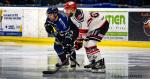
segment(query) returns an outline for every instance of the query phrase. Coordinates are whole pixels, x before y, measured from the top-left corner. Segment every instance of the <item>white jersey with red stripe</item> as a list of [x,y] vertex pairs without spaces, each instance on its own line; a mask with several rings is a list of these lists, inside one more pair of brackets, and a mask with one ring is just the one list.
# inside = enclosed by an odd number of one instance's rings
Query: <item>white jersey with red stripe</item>
[[105,21],[104,16],[100,15],[98,12],[94,12],[84,11],[80,9],[77,9],[75,14],[71,17],[71,20],[76,24],[79,29],[80,34],[79,37],[81,38],[85,38],[87,34],[96,29],[102,27],[106,20]]

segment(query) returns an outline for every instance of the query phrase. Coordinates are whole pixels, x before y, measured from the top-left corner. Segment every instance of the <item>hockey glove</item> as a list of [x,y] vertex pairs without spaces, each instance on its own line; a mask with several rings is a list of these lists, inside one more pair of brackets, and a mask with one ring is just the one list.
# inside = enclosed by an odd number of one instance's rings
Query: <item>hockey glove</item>
[[45,23],[45,28],[47,32],[47,33],[51,34],[56,33],[56,29],[54,24],[50,23]]
[[70,44],[66,44],[64,47],[64,51],[66,54],[70,54],[72,51],[72,45]]
[[77,39],[75,42],[75,49],[78,50],[81,48],[82,48],[83,44],[83,39]]
[[63,40],[64,52],[67,53],[71,53],[73,48],[73,43],[71,39],[70,38],[66,38]]

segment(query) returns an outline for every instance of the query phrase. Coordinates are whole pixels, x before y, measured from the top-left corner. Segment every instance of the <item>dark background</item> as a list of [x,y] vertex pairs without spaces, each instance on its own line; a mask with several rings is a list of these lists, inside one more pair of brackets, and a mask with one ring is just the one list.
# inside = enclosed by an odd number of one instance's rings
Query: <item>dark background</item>
[[147,36],[144,32],[143,26],[143,22],[149,18],[150,18],[150,12],[129,12],[129,40],[134,41],[150,41],[150,36]]
[[22,7],[27,6],[46,6],[55,5],[63,7],[64,4],[69,1],[75,1],[78,5],[80,7],[101,7],[106,8],[104,7],[108,8],[107,7],[113,8],[117,8],[117,7],[121,8],[134,7],[132,8],[136,7],[135,8],[139,7],[143,8],[141,7],[150,7],[150,1],[148,0],[0,0],[0,6],[24,6]]

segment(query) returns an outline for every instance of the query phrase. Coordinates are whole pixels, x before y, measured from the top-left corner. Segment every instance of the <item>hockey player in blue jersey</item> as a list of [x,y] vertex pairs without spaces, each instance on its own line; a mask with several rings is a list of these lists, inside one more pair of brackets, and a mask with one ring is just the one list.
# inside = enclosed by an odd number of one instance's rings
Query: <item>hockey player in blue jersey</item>
[[75,69],[76,67],[76,63],[72,60],[76,60],[76,54],[74,48],[74,42],[78,36],[78,29],[75,24],[73,24],[71,20],[67,17],[59,12],[58,8],[56,7],[49,7],[47,10],[47,18],[45,24],[45,28],[48,33],[54,35],[55,39],[54,48],[57,53],[58,56],[61,61],[61,63],[57,63],[56,66],[56,68],[60,66],[60,64],[61,66],[64,61],[65,63],[63,65],[64,68],[69,66],[69,61],[68,59],[66,63],[65,61],[66,59],[66,55],[69,53],[72,53],[70,58],[71,62],[70,64],[71,69]]

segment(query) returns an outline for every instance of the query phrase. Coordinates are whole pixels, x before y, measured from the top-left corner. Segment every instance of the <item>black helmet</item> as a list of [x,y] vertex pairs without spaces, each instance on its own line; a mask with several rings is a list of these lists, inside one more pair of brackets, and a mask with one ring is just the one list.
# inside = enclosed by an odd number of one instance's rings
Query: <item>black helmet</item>
[[58,8],[56,7],[49,7],[47,10],[47,14],[54,13],[58,13]]

